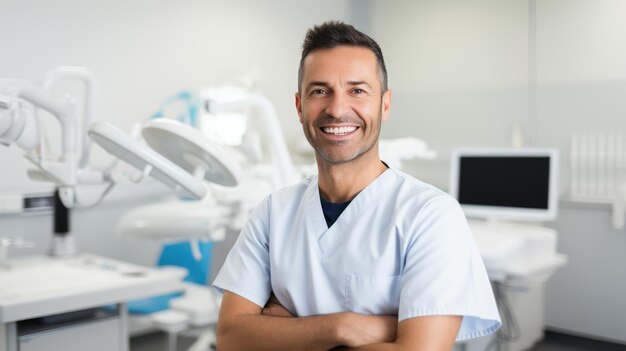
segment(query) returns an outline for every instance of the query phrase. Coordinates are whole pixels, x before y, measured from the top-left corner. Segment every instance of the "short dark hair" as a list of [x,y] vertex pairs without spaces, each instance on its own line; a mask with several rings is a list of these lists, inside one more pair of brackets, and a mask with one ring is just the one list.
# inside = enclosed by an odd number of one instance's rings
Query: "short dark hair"
[[356,29],[351,25],[338,21],[329,21],[319,25],[315,26],[307,31],[302,48],[302,53],[298,73],[298,91],[300,92],[302,82],[304,61],[308,54],[317,49],[328,49],[340,46],[354,46],[367,48],[373,52],[377,60],[379,79],[382,89],[381,94],[388,90],[387,76],[387,72],[382,52],[378,44],[372,38]]

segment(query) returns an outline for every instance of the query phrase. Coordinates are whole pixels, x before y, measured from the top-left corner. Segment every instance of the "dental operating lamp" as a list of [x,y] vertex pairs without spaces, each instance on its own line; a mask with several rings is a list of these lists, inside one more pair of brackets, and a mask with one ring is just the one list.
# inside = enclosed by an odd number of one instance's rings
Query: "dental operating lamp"
[[147,176],[151,176],[174,189],[181,195],[198,201],[173,201],[146,206],[131,210],[122,219],[118,225],[118,232],[124,236],[165,241],[191,240],[191,250],[196,257],[200,257],[197,239],[223,240],[230,213],[229,209],[219,206],[208,196],[205,181],[231,187],[239,183],[239,167],[230,160],[228,151],[213,143],[201,134],[199,130],[175,120],[161,118],[145,123],[141,133],[146,144],[141,143],[109,123],[97,122],[92,125],[88,133],[91,138],[113,156],[124,161],[141,172],[141,176],[134,181],[138,181]]
[[[145,122],[142,127],[143,144],[131,138],[125,133],[110,124],[98,122],[93,124],[89,131],[90,137],[111,154],[138,169],[143,176],[150,175],[173,188],[181,190],[182,195],[202,201],[176,201],[150,205],[129,211],[122,219],[117,229],[121,235],[139,238],[147,238],[165,241],[185,240],[202,238],[218,241],[223,239],[223,229],[227,227],[232,216],[232,206],[224,206],[217,203],[213,197],[207,195],[207,189],[201,181],[232,187],[240,183],[241,170],[228,149],[206,137],[197,129],[173,119],[157,118]],[[204,98],[204,108],[208,113],[239,112],[249,108],[258,108],[257,117],[261,119],[266,140],[270,143],[271,156],[275,163],[272,172],[273,188],[280,188],[295,183],[297,176],[289,155],[288,150],[272,105],[265,97],[253,94],[247,94],[230,101],[222,101],[218,99]]]

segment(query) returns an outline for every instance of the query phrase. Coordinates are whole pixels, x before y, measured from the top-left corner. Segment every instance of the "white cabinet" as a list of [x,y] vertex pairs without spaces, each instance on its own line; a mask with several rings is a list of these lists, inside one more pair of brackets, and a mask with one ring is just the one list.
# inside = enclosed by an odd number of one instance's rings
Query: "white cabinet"
[[78,321],[71,323],[62,323],[58,325],[49,325],[40,329],[36,328],[33,330],[21,330],[19,322],[17,327],[18,337],[18,351],[50,351],[55,350],[72,351],[76,350],[105,351],[128,349],[128,346],[120,346],[127,343],[127,336],[123,335],[124,331],[121,325],[122,322],[120,316],[114,315],[109,317]]
[[[12,260],[10,269],[0,270],[0,351],[128,351],[128,319],[125,302],[133,300],[182,290],[182,279],[187,272],[182,269],[153,269],[87,254],[81,254],[72,257],[60,258],[41,256],[25,257]],[[101,306],[116,306],[112,310]]]

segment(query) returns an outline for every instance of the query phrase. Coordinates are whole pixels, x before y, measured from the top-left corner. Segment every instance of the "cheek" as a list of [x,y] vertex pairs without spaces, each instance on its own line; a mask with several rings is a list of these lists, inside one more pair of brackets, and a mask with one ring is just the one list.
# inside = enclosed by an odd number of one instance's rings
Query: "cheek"
[[380,105],[370,102],[365,102],[357,104],[355,108],[359,115],[368,122],[376,120],[381,113]]
[[312,99],[308,100],[306,105],[303,106],[303,111],[307,111],[309,115],[313,114],[317,111],[323,109],[323,103],[318,99]]
[[310,118],[311,114],[306,111],[303,110],[300,114],[299,119],[303,129],[305,133],[311,134],[311,131],[315,129],[314,128],[312,124],[312,119]]

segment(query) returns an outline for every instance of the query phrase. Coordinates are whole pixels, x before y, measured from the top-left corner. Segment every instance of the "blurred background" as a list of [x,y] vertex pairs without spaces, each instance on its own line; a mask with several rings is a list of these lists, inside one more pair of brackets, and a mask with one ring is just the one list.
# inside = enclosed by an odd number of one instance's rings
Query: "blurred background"
[[[0,89],[18,80],[37,82],[52,68],[65,65],[89,67],[97,80],[94,120],[110,122],[127,131],[153,114],[169,96],[180,91],[201,91],[212,86],[235,85],[261,94],[272,102],[294,164],[307,164],[313,161],[293,107],[301,45],[307,28],[331,19],[344,21],[375,38],[385,55],[393,97],[390,119],[382,128],[382,138],[417,137],[436,153],[436,158],[406,160],[402,170],[447,191],[449,187],[451,150],[461,147],[503,148],[512,146],[550,148],[559,150],[559,216],[544,224],[558,232],[557,250],[569,259],[545,284],[545,329],[626,345],[626,231],[611,224],[615,206],[612,200],[573,197],[573,153],[578,137],[600,145],[582,152],[609,150],[603,140],[619,140],[626,131],[626,4],[620,0],[426,0],[400,1],[353,0],[283,1],[259,0],[210,1],[204,0],[155,1],[1,0],[0,5]],[[161,243],[124,239],[115,235],[116,222],[132,207],[152,202],[166,191],[158,185],[139,195],[125,188],[113,189],[111,196],[98,207],[76,210],[71,220],[80,250],[143,265],[154,265]],[[45,252],[51,239],[50,212],[30,214],[0,214],[0,236],[19,236],[36,243],[35,247],[10,254],[14,256]],[[30,181],[25,174],[30,165],[17,146],[0,147],[0,195],[49,193],[51,184]],[[228,233],[225,242],[215,246],[213,271],[218,269],[237,233]],[[111,159],[102,149],[93,148],[92,163],[105,166]],[[44,121],[51,140],[60,133],[57,123]],[[626,177],[623,169],[616,169],[616,177]],[[52,142],[51,149],[60,148]]]

